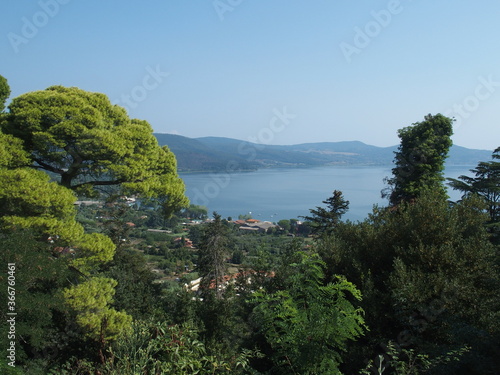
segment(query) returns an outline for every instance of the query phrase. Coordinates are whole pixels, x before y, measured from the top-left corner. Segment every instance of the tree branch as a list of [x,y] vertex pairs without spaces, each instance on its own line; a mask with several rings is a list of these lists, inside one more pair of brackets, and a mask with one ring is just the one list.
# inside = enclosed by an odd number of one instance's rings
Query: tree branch
[[54,167],[48,164],[37,158],[35,158],[34,161],[40,165],[38,166],[34,166],[32,167],[37,168],[44,169],[57,174],[61,174],[61,175],[65,173],[65,171],[61,169]]
[[127,181],[121,180],[109,180],[107,181],[91,181],[71,186],[71,189],[75,189],[86,185],[99,186],[104,186],[117,185]]

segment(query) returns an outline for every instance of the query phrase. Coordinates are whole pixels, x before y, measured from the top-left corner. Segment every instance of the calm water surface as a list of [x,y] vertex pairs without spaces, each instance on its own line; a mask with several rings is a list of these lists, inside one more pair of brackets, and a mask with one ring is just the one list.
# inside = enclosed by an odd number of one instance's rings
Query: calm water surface
[[[310,209],[322,205],[322,201],[331,196],[333,190],[341,190],[346,199],[350,201],[350,209],[343,219],[363,220],[372,209],[374,203],[385,207],[387,200],[381,198],[381,190],[385,187],[384,178],[391,175],[391,167],[353,167],[325,166],[312,168],[290,168],[264,169],[253,172],[245,172],[234,174],[218,173],[180,174],[186,185],[186,193],[193,204],[206,206],[210,213],[215,210],[224,217],[236,218],[241,214],[251,214],[255,219],[273,221],[308,215]],[[445,172],[445,176],[455,178],[462,174],[471,175],[469,170],[475,166],[449,166]],[[459,194],[450,189],[448,194],[454,200],[459,198]]]

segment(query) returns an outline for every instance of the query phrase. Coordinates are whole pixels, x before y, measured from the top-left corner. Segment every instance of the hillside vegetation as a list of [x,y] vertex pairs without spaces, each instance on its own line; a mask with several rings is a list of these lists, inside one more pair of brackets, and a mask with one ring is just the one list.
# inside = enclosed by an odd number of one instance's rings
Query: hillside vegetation
[[[311,143],[282,146],[257,144],[230,138],[216,137],[188,138],[179,135],[154,133],[160,145],[167,145],[177,157],[179,172],[194,171],[228,171],[235,166],[240,170],[252,170],[269,167],[300,167],[328,165],[341,165],[386,166],[392,164],[397,146],[387,147],[377,147],[357,141]],[[452,145],[446,165],[475,165],[482,160],[489,160],[492,151],[468,149],[460,146]]]
[[[1,315],[0,373],[8,375],[186,375],[191,374],[402,375],[497,375],[500,362],[500,147],[467,175],[446,182],[443,172],[452,142],[452,120],[440,114],[425,116],[423,120],[399,130],[400,145],[392,151],[356,143],[261,147],[231,139],[169,137],[170,147],[159,144],[148,122],[129,118],[124,109],[111,103],[105,95],[57,86],[16,97],[0,115],[0,282]],[[264,223],[245,215],[224,218],[188,202],[173,148],[185,149],[199,156],[199,168],[249,168],[276,165],[310,165],[335,160],[377,160],[376,153],[393,152],[393,168],[384,193],[388,200],[386,206],[375,206],[367,218],[357,223],[342,219],[350,204],[333,185],[332,195],[310,211],[310,216]],[[448,201],[446,183],[463,193],[459,202]],[[5,79],[0,78],[0,109],[10,93]]]

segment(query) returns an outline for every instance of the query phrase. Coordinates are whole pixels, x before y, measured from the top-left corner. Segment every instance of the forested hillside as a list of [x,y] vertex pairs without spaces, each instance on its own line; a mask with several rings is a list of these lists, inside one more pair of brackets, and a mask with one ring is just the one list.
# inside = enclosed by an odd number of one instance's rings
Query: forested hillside
[[[228,170],[228,165],[235,165],[242,170],[250,170],[269,167],[285,167],[331,165],[371,165],[376,166],[392,164],[397,146],[391,147],[379,147],[368,145],[358,141],[313,143],[283,146],[259,144],[234,139],[217,137],[189,138],[177,135],[156,133],[159,144],[168,146],[178,159],[179,171],[221,171]],[[475,165],[480,161],[489,159],[492,151],[480,150],[474,150],[454,145],[450,150],[449,157],[446,161],[447,165]]]
[[160,134],[156,133],[155,135],[160,145],[168,146],[171,151],[176,155],[179,172],[190,171],[195,171],[208,172],[226,170],[229,162],[233,162],[237,163],[239,168],[243,170],[255,170],[260,164],[252,160],[248,160],[229,149],[222,147],[212,147],[198,140],[177,135],[167,134]]
[[[452,120],[438,113],[399,130],[400,144],[395,150],[380,150],[357,142],[333,146],[326,144],[273,147],[251,159],[253,145],[244,143],[242,166],[266,165],[291,163],[300,154],[323,162],[333,153],[346,160],[367,150],[390,152],[393,168],[385,192],[387,205],[376,207],[361,223],[342,220],[351,203],[332,185],[332,195],[311,209],[308,217],[262,223],[247,214],[228,219],[189,203],[178,171],[174,145],[162,146],[147,121],[130,119],[124,109],[111,103],[105,95],[59,86],[17,96],[0,114],[0,238],[2,322],[0,369],[1,374],[60,375],[263,374],[420,374],[495,375],[500,367],[500,147],[490,154],[468,175],[447,182],[442,175],[452,143]],[[224,166],[239,141],[211,139],[190,140],[169,136],[179,149],[190,147],[201,168]],[[0,76],[0,109],[11,93],[6,80]],[[460,201],[450,202],[445,189],[446,183],[464,193]]]

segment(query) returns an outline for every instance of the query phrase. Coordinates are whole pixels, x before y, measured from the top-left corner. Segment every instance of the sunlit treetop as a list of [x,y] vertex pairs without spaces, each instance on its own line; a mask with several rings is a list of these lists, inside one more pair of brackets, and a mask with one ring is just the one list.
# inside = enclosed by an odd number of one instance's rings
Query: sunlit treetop
[[0,168],[6,168],[10,169],[15,168],[28,166],[30,162],[29,154],[23,149],[23,144],[21,140],[8,134],[4,134],[0,132]]
[[57,176],[60,184],[84,196],[95,197],[99,195],[99,187],[118,186],[122,194],[138,194],[149,197],[168,197],[167,204],[173,209],[186,206],[188,201],[184,194],[185,188],[182,180],[178,177],[175,156],[168,148],[159,146],[150,125],[146,121],[130,119],[124,108],[112,104],[104,94],[89,92],[73,87],[52,86],[45,90],[27,93],[12,100],[2,125],[3,132],[14,136],[23,141],[25,150],[29,153],[32,166]]
[[387,180],[390,187],[383,194],[389,198],[391,205],[396,205],[404,201],[410,201],[418,197],[426,189],[441,191],[443,199],[447,198],[446,190],[443,184],[444,180],[443,174],[445,161],[452,143],[451,137],[453,133],[453,120],[441,114],[432,115],[430,114],[424,117],[424,121],[415,123],[398,131],[398,137],[402,139],[394,160],[395,166],[392,170],[393,177]]

